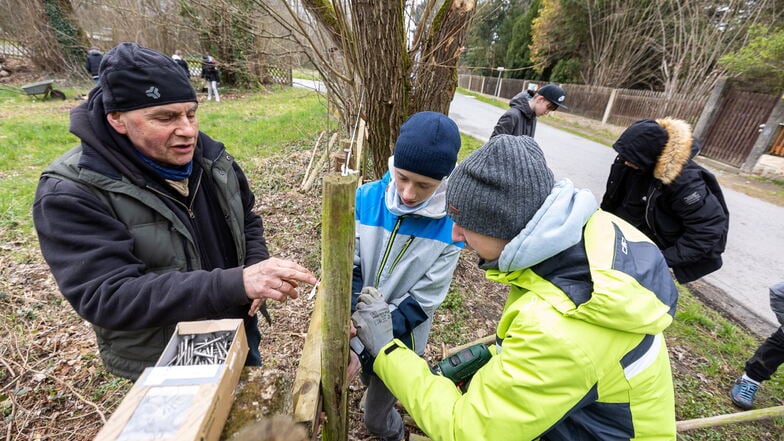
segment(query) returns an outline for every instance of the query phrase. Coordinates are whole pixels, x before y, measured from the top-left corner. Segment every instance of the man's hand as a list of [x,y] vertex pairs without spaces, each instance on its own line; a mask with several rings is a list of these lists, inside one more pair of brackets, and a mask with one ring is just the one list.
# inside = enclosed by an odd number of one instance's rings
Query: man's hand
[[352,316],[353,323],[357,330],[357,335],[366,348],[374,358],[376,357],[381,348],[393,339],[393,329],[391,316],[388,305],[378,291],[372,287],[365,287],[361,291],[356,308],[356,310]]
[[315,284],[318,279],[307,269],[294,262],[276,258],[271,258],[247,267],[243,269],[243,280],[246,296],[251,300],[267,298],[283,302],[288,298],[297,298],[298,294],[296,289],[300,283]]

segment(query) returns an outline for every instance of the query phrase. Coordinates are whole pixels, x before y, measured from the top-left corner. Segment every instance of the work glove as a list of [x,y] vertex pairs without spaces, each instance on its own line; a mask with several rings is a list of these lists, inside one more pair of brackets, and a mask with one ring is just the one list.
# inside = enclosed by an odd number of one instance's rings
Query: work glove
[[372,287],[366,287],[361,290],[356,309],[352,317],[353,322],[357,330],[357,336],[370,354],[374,357],[376,357],[381,348],[393,340],[393,329],[392,320],[388,305],[380,294],[378,290]]

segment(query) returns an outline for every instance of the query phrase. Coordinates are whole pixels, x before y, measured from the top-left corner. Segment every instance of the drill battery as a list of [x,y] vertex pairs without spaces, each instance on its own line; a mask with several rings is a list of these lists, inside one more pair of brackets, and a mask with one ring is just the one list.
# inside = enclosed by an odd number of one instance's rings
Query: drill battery
[[441,375],[451,380],[459,387],[463,387],[479,369],[487,363],[492,356],[488,348],[485,344],[479,343],[465,349],[438,362],[431,370],[434,374]]

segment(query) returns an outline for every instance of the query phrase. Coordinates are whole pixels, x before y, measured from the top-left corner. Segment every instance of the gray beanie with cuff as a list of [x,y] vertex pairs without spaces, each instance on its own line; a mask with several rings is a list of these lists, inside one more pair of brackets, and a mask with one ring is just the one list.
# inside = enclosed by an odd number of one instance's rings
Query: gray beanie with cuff
[[533,138],[526,136],[497,135],[489,140],[486,144],[469,155],[451,174],[447,188],[447,213],[454,222],[464,228],[488,236],[505,240],[511,240],[520,233],[542,205],[554,187],[554,179],[552,171],[548,168],[543,153]]

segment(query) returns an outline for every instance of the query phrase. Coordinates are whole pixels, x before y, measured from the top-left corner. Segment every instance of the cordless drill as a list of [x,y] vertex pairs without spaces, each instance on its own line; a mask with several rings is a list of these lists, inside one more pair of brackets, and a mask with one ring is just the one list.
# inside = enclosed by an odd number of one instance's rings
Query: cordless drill
[[434,374],[441,375],[453,381],[459,387],[463,387],[479,369],[489,361],[492,355],[485,344],[480,343],[469,347],[436,363],[431,369]]

